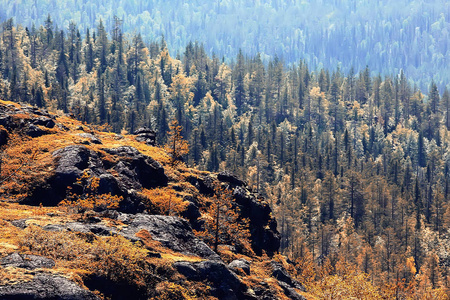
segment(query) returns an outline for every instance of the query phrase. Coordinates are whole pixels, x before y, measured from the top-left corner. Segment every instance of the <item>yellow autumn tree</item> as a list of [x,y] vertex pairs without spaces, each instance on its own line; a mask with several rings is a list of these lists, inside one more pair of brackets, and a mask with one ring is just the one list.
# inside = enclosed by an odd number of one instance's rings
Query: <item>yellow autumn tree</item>
[[188,154],[189,150],[189,146],[188,142],[183,139],[182,132],[182,126],[179,125],[178,121],[175,119],[171,121],[169,127],[170,131],[168,133],[169,137],[168,142],[164,148],[171,157],[171,165],[175,165],[181,161],[184,155]]

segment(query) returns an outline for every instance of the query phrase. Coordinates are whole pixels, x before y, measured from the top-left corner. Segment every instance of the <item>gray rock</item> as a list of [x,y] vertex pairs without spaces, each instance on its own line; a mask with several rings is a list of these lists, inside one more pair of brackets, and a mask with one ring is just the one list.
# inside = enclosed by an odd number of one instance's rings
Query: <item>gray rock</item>
[[35,125],[31,124],[30,124],[26,132],[27,135],[33,138],[39,137],[44,135],[49,134],[49,132]]
[[240,281],[238,277],[231,271],[227,267],[223,262],[214,260],[208,260],[198,263],[178,262],[173,265],[177,270],[180,273],[185,276],[188,280],[195,281],[207,281],[211,288],[212,295],[220,299],[225,299],[229,300],[236,299],[255,299],[246,293],[248,289],[246,285]]
[[29,282],[20,283],[12,285],[8,285],[0,286],[0,299],[7,300],[15,300],[42,299],[65,300],[95,300],[100,299],[90,291],[84,289],[75,283],[63,277],[44,274],[40,274],[35,276],[33,280]]
[[142,127],[144,128],[140,128],[134,132],[134,135],[137,135],[136,140],[140,142],[144,142],[149,145],[154,146],[156,143],[156,132],[146,127]]
[[177,217],[140,214],[122,214],[117,218],[128,225],[120,231],[114,228],[98,223],[94,224],[78,222],[72,222],[64,224],[53,224],[44,226],[43,229],[49,231],[58,231],[67,230],[75,232],[90,233],[101,236],[117,235],[121,235],[134,242],[142,240],[134,235],[141,230],[147,230],[151,235],[154,240],[161,242],[162,245],[174,251],[189,255],[196,255],[203,258],[213,260],[220,260],[220,257],[203,242],[196,237],[193,233],[190,224],[185,220]]
[[144,155],[135,148],[128,146],[121,146],[121,147],[110,149],[102,149],[110,154],[126,158],[119,162],[114,168],[120,175],[121,182],[122,182],[126,189],[136,189],[141,187],[148,188],[152,188],[160,186],[166,186],[168,182],[168,179],[164,172],[162,165],[150,157]]
[[32,270],[39,268],[54,268],[55,264],[54,260],[45,257],[33,255],[22,255],[18,253],[14,253],[1,259],[0,263],[2,267],[14,267],[23,268],[27,269]]
[[27,219],[22,219],[18,220],[10,221],[12,222],[10,223],[16,227],[23,229],[25,229],[27,227],[26,223]]
[[290,299],[295,300],[306,300],[306,298],[299,294],[290,286],[286,283],[281,281],[278,281],[279,286],[283,289],[284,294]]
[[77,135],[88,140],[92,143],[95,144],[102,144],[101,140],[99,138],[92,134],[88,133],[81,133]]
[[228,266],[231,269],[236,272],[239,270],[237,269],[241,269],[248,275],[250,275],[250,262],[244,259],[239,259],[231,262]]
[[271,265],[273,270],[272,272],[272,276],[277,279],[278,279],[279,282],[282,282],[286,284],[290,287],[299,289],[303,291],[306,291],[305,287],[302,285],[297,281],[291,278],[291,277],[284,267],[278,262],[274,261],[271,261]]
[[44,126],[47,128],[52,128],[56,125],[53,119],[49,117],[43,116],[42,116],[35,119],[33,119],[32,123],[35,125]]
[[185,220],[177,217],[169,216],[148,215],[142,214],[137,214],[128,218],[128,227],[124,229],[119,234],[126,236],[132,236],[139,231],[143,229],[148,231],[154,240],[161,242],[162,245],[174,251],[186,254],[193,254],[207,259],[220,260],[220,257],[213,251],[202,241],[197,238],[193,233],[190,224]]
[[181,274],[184,275],[187,279],[196,281],[201,280],[197,271],[190,262],[181,261],[173,263],[173,267]]
[[147,127],[142,127],[133,132],[134,135],[145,134],[156,134],[155,131]]

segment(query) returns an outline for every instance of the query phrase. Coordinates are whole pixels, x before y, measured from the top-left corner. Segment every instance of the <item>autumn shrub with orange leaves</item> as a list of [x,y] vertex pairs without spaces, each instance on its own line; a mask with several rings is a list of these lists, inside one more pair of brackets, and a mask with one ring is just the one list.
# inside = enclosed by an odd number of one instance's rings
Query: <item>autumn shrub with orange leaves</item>
[[153,273],[147,261],[148,250],[142,248],[121,236],[97,237],[93,235],[89,235],[65,231],[50,232],[35,226],[30,226],[25,230],[23,235],[19,242],[19,246],[22,251],[28,252],[52,258],[59,262],[59,266],[74,270],[81,275],[95,274],[106,278],[115,282],[126,282],[138,288],[146,288],[146,285],[150,284]]
[[123,199],[123,197],[115,195],[114,196],[109,193],[107,194],[99,194],[98,190],[100,178],[90,175],[88,171],[84,171],[81,177],[76,180],[76,185],[80,186],[84,189],[81,194],[70,192],[67,198],[58,205],[65,207],[73,208],[77,210],[77,212],[84,212],[88,210],[101,211],[108,209],[114,209],[118,208],[119,204]]
[[176,193],[172,188],[168,187],[164,187],[160,188],[148,189],[143,189],[140,193],[143,198],[143,201],[146,206],[148,210],[153,211],[159,214],[168,215],[179,215],[185,210],[189,203],[181,198]]

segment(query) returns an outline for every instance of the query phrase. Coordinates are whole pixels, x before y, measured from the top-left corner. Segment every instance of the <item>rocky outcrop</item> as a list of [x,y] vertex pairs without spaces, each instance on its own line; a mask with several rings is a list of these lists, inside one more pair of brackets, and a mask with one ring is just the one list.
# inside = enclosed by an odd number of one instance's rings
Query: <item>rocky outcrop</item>
[[[36,107],[26,106],[22,106],[21,108],[17,108],[13,105],[0,105],[0,125],[8,130],[17,129],[24,129],[27,134],[32,137],[38,137],[50,133],[46,130],[52,128],[56,125],[55,121],[55,116],[50,114],[46,111],[40,109]],[[27,118],[22,118],[23,115],[27,115]]]
[[[20,300],[35,299],[88,300],[100,299],[90,291],[83,288],[77,284],[65,278],[44,273],[42,270],[30,281],[26,281],[12,285],[6,285],[0,286],[0,299],[22,299]],[[55,265],[55,261],[49,258],[35,255],[29,255],[14,253],[5,257],[0,260],[0,265],[5,268],[20,268],[29,270],[44,269],[52,269]]]
[[133,235],[139,231],[144,230],[148,231],[153,239],[160,242],[164,246],[174,251],[189,255],[193,254],[208,259],[218,260],[221,258],[202,241],[197,238],[193,233],[190,224],[185,220],[181,218],[169,216],[148,215],[144,214],[138,214],[136,215],[126,215],[126,219],[122,221],[129,226],[122,230],[122,232],[125,236]]
[[136,140],[140,142],[144,142],[148,145],[153,146],[155,146],[156,142],[156,132],[146,127],[142,127],[135,131],[133,134],[136,135]]
[[45,257],[33,255],[26,255],[17,253],[13,253],[5,257],[0,260],[0,265],[3,267],[15,267],[27,269],[32,270],[39,268],[52,268],[55,266],[55,262],[51,259]]
[[282,264],[276,261],[271,261],[271,265],[273,270],[272,273],[272,277],[276,278],[279,282],[282,282],[286,284],[291,288],[295,288],[304,291],[306,290],[305,287],[295,280],[292,279],[292,278]]
[[245,274],[250,275],[250,262],[245,259],[239,259],[231,262],[228,266],[231,269],[236,273],[238,273],[241,269]]
[[0,147],[6,145],[8,141],[9,135],[8,131],[5,128],[1,127],[0,128]]
[[220,172],[217,177],[219,181],[227,183],[232,190],[236,203],[239,205],[242,217],[250,219],[250,228],[252,247],[257,255],[261,255],[264,250],[268,255],[272,255],[278,251],[280,244],[280,236],[277,230],[277,222],[271,215],[271,209],[268,203],[262,199],[258,197],[247,188],[247,184],[229,172]]
[[94,144],[102,144],[101,140],[99,138],[92,134],[88,133],[81,133],[77,135],[87,141],[87,144],[93,143]]
[[164,172],[162,165],[150,157],[143,155],[135,148],[128,146],[121,146],[121,147],[110,149],[102,149],[106,152],[120,158],[120,161],[112,168],[118,172],[125,186],[138,189],[143,187],[146,188],[151,188],[161,186],[166,186],[168,182],[168,179]]
[[[24,203],[31,204],[56,205],[67,196],[68,187],[71,187],[73,193],[82,193],[82,187],[77,186],[76,182],[86,170],[93,176],[100,178],[98,193],[103,194],[111,193],[113,195],[123,196],[124,200],[120,207],[121,211],[135,212],[143,209],[141,202],[135,191],[143,188],[150,188],[167,185],[168,179],[164,172],[163,167],[157,162],[151,158],[142,154],[136,149],[132,147],[125,146],[112,149],[104,149],[104,151],[118,158],[116,164],[109,159],[106,163],[98,153],[82,145],[72,145],[53,152],[56,167],[54,175],[47,180],[47,185],[37,188],[29,199]],[[119,174],[115,176],[111,173]]]
[[27,135],[33,138],[39,137],[44,135],[49,134],[49,131],[40,127],[41,126],[35,126],[37,125],[30,124],[27,129],[26,132]]
[[[205,259],[214,260],[220,260],[220,257],[208,246],[202,241],[195,236],[188,221],[178,217],[141,214],[128,214],[120,213],[116,218],[127,225],[120,230],[101,223],[96,223],[70,222],[63,224],[53,224],[44,226],[43,229],[49,231],[59,231],[68,230],[73,232],[90,233],[100,236],[121,235],[134,242],[142,240],[135,234],[145,229],[150,235],[152,239],[159,242],[165,247],[177,252],[187,255],[195,255]],[[16,220],[11,224],[23,229],[27,227],[25,221],[21,220]]]
[[188,281],[207,281],[211,287],[211,294],[220,299],[230,300],[241,299],[256,299],[248,293],[248,287],[243,283],[239,279],[223,262],[217,261],[208,261],[198,262],[200,263],[180,262],[174,263],[174,266],[178,272],[185,276]]
[[25,300],[44,299],[67,300],[98,300],[99,298],[90,291],[84,289],[75,283],[65,278],[48,274],[38,274],[30,282],[24,282],[12,285],[8,285],[0,286],[0,299],[9,300]]

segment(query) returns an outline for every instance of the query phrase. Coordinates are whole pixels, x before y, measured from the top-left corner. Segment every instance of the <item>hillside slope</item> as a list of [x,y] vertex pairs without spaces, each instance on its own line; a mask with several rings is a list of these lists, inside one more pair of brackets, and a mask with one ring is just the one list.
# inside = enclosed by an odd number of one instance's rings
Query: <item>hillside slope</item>
[[277,253],[280,241],[276,222],[267,203],[255,195],[244,182],[226,172],[215,174],[188,168],[181,164],[173,165],[166,151],[153,145],[152,132],[142,128],[136,135],[120,135],[103,131],[75,120],[69,116],[59,116],[31,107],[8,102],[0,102],[0,144],[2,148],[2,159],[0,179],[0,299],[40,299],[44,298],[67,299],[253,299],[303,299],[304,286],[291,277],[297,270]]

